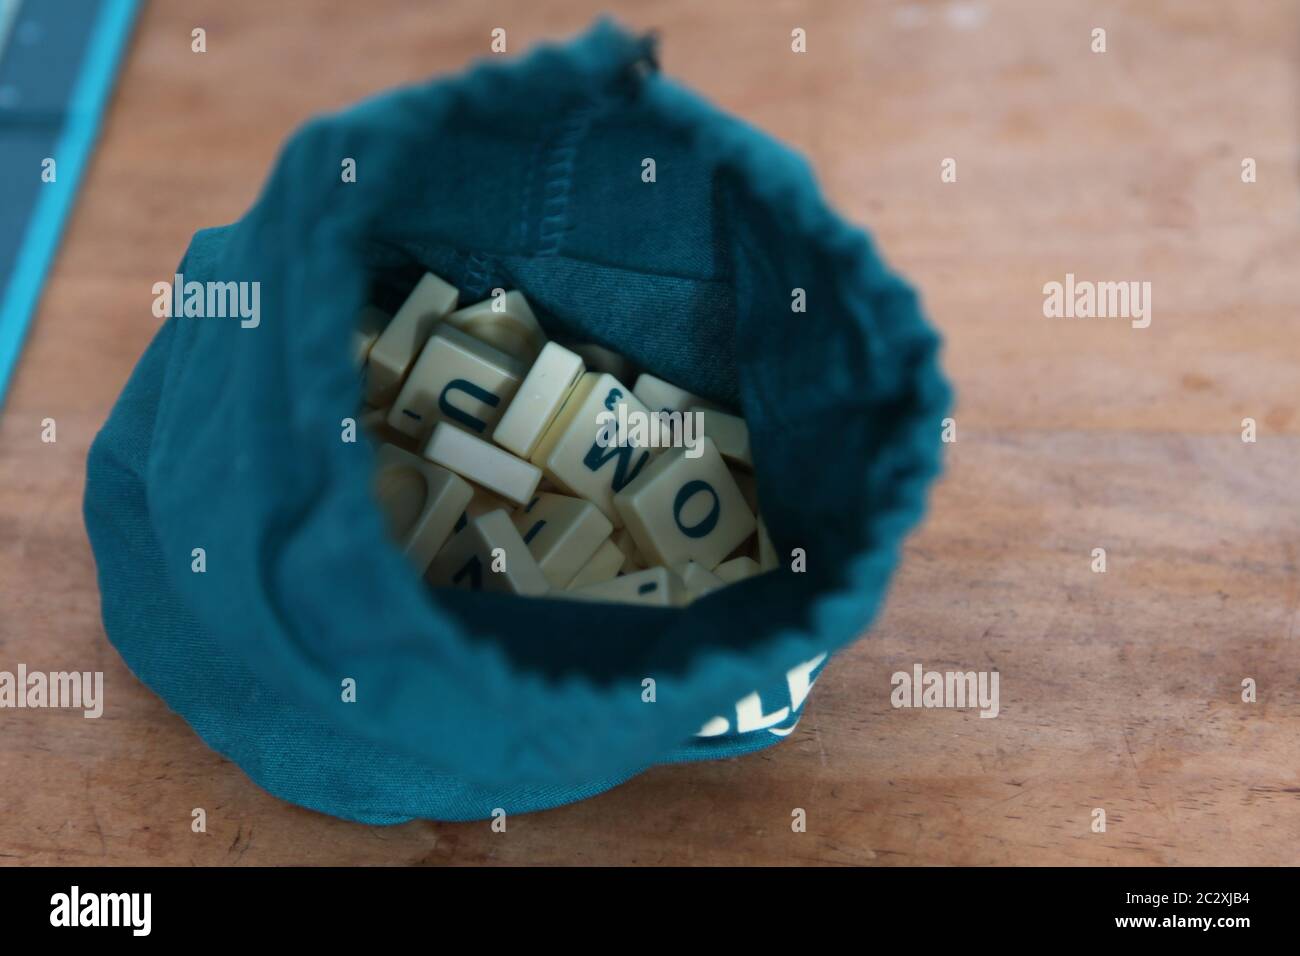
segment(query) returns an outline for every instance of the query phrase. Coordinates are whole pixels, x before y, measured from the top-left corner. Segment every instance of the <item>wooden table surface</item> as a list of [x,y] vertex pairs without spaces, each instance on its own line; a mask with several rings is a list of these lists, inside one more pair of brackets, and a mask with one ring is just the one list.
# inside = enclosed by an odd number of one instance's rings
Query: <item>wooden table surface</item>
[[[587,803],[514,819],[504,835],[481,823],[363,827],[278,802],[209,749],[126,669],[102,634],[93,564],[80,514],[86,449],[158,322],[150,313],[152,282],[169,276],[195,229],[236,219],[254,198],[283,138],[303,120],[390,86],[461,68],[486,52],[492,27],[506,26],[512,51],[583,28],[595,4],[365,2],[276,5],[250,0],[148,6],[0,422],[0,668],[104,670],[109,706],[99,721],[60,711],[0,711],[0,863],[499,863],[1300,864],[1300,366],[1297,108],[1300,7],[1274,0],[1048,4],[1033,1],[615,4],[624,22],[661,30],[664,70],[810,156],[833,203],[873,230],[888,260],[917,283],[946,341],[945,362],[958,390],[957,441],[877,627],[825,671],[798,731],[777,748],[739,760],[658,769]],[[1001,714],[891,708],[890,674],[913,667],[1000,672]],[[1151,281],[1154,321],[1044,319],[1042,286],[1071,272],[1082,279]],[[209,833],[191,833],[191,808],[207,808]],[[808,53],[790,53],[792,28],[808,30]],[[190,52],[192,27],[207,29],[208,53]],[[43,418],[57,419],[58,443],[39,441]],[[1107,29],[1107,53],[1090,51],[1092,28]],[[808,832],[791,832],[792,808],[806,808]],[[1241,441],[1242,418],[1257,419],[1258,442]],[[1094,547],[1108,550],[1107,573],[1090,570]],[[940,163],[957,159],[957,182],[940,182]],[[1258,182],[1242,183],[1243,158],[1256,160]],[[1242,702],[1243,678],[1257,681],[1258,702]],[[1092,832],[1093,808],[1106,810],[1106,832]]]

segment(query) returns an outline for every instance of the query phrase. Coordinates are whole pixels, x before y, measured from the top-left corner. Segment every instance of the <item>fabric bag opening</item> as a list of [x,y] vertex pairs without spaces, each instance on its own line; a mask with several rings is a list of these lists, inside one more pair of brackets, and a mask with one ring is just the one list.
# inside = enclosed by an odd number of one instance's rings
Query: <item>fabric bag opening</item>
[[[486,817],[497,807],[520,813],[590,796],[655,763],[726,756],[773,744],[797,722],[799,702],[788,700],[784,720],[745,732],[734,704],[754,692],[771,714],[795,685],[789,674],[860,636],[878,609],[905,534],[921,517],[926,486],[938,471],[940,422],[950,398],[937,364],[938,343],[910,288],[882,265],[866,236],[827,209],[803,160],[658,74],[651,42],[604,22],[568,46],[544,47],[516,63],[479,65],[460,77],[399,91],[310,123],[291,138],[256,204],[239,223],[197,234],[178,271],[188,280],[260,282],[262,322],[254,329],[222,319],[173,317],[160,330],[91,451],[85,512],[100,571],[106,631],[129,665],[203,736],[275,795],[336,815],[372,822]],[[710,594],[685,609],[656,609],[428,588],[390,541],[370,489],[374,456],[366,441],[340,442],[340,421],[358,412],[362,392],[346,346],[357,309],[368,301],[393,310],[426,269],[458,286],[465,304],[516,287],[529,299],[549,336],[610,346],[644,369],[739,411],[749,425],[762,511],[784,566]],[[340,181],[343,159],[356,161],[356,182]],[[341,682],[354,681],[356,702],[340,701]],[[794,548],[805,552],[806,571],[789,569]],[[206,571],[193,572],[193,549],[204,548]],[[804,290],[807,312],[792,312],[794,290]],[[655,681],[655,702],[643,700],[644,680]],[[654,160],[654,181],[643,181],[644,159]]]

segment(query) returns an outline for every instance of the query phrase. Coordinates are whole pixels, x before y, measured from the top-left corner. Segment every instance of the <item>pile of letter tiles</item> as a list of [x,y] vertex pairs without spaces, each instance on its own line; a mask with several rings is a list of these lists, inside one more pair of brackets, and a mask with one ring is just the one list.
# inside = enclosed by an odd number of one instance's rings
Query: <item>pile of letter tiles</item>
[[355,359],[365,371],[365,406],[360,420],[378,446],[374,490],[395,540],[429,585],[664,606],[683,606],[715,589],[776,567],[777,557],[757,508],[747,425],[742,419],[658,377],[634,372],[628,360],[598,345],[562,345],[548,340],[521,292],[496,290],[488,300],[460,308],[458,289],[427,272],[392,318],[373,306],[363,309],[355,339]]

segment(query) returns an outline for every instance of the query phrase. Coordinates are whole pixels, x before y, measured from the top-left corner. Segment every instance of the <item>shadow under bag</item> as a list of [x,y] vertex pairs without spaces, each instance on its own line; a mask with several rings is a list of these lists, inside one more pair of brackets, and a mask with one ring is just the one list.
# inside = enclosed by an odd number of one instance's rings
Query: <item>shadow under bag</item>
[[[904,536],[922,516],[926,488],[939,469],[940,432],[950,393],[937,365],[938,337],[921,316],[915,293],[879,261],[867,237],[829,211],[802,159],[657,74],[652,43],[603,22],[572,43],[384,96],[309,123],[289,140],[257,202],[238,223],[197,233],[178,271],[188,281],[259,283],[257,324],[230,317],[169,317],[140,361],[90,452],[84,514],[98,566],[105,631],[128,665],[210,744],[277,797],[336,816],[379,824],[418,818],[460,820],[539,810],[593,796],[656,764],[733,756],[771,745],[790,732],[827,656],[865,632],[882,600]],[[500,287],[521,289],[552,337],[605,344],[657,376],[739,410],[749,425],[760,503],[783,567],[711,593],[686,608],[655,608],[428,589],[391,542],[371,492],[373,448],[340,440],[342,419],[356,415],[362,395],[349,344],[358,307],[369,300],[392,312],[425,269],[448,279],[470,303]],[[643,159],[655,159],[654,182],[642,181]],[[790,569],[794,549],[805,554],[806,571]],[[355,183],[339,175],[347,159],[355,161]],[[355,681],[356,702],[343,700],[346,680]],[[791,309],[803,289],[806,312]]]

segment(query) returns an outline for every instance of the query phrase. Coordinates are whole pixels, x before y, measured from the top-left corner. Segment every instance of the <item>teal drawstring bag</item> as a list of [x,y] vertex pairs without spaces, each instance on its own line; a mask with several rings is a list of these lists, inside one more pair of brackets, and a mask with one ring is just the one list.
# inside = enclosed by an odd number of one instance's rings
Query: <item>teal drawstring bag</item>
[[[539,810],[593,796],[656,764],[737,756],[772,744],[789,734],[827,657],[868,628],[939,463],[941,424],[950,396],[937,364],[938,337],[922,318],[914,292],[879,261],[867,237],[828,210],[803,162],[777,143],[718,111],[657,73],[653,42],[602,22],[574,42],[390,94],[309,123],[289,140],[257,202],[238,223],[197,233],[177,272],[189,283],[245,283],[257,315],[171,315],[149,345],[90,451],[84,513],[98,568],[105,631],[130,668],[209,743],[275,796],[334,816],[383,825],[419,818],[464,820]],[[468,303],[498,287],[521,289],[552,338],[602,343],[663,378],[739,410],[749,423],[759,499],[783,567],[710,594],[686,608],[652,608],[428,588],[390,541],[370,487],[375,452],[366,441],[344,442],[342,420],[357,415],[362,392],[349,347],[355,314],[366,301],[393,310],[426,269],[457,285]]]

